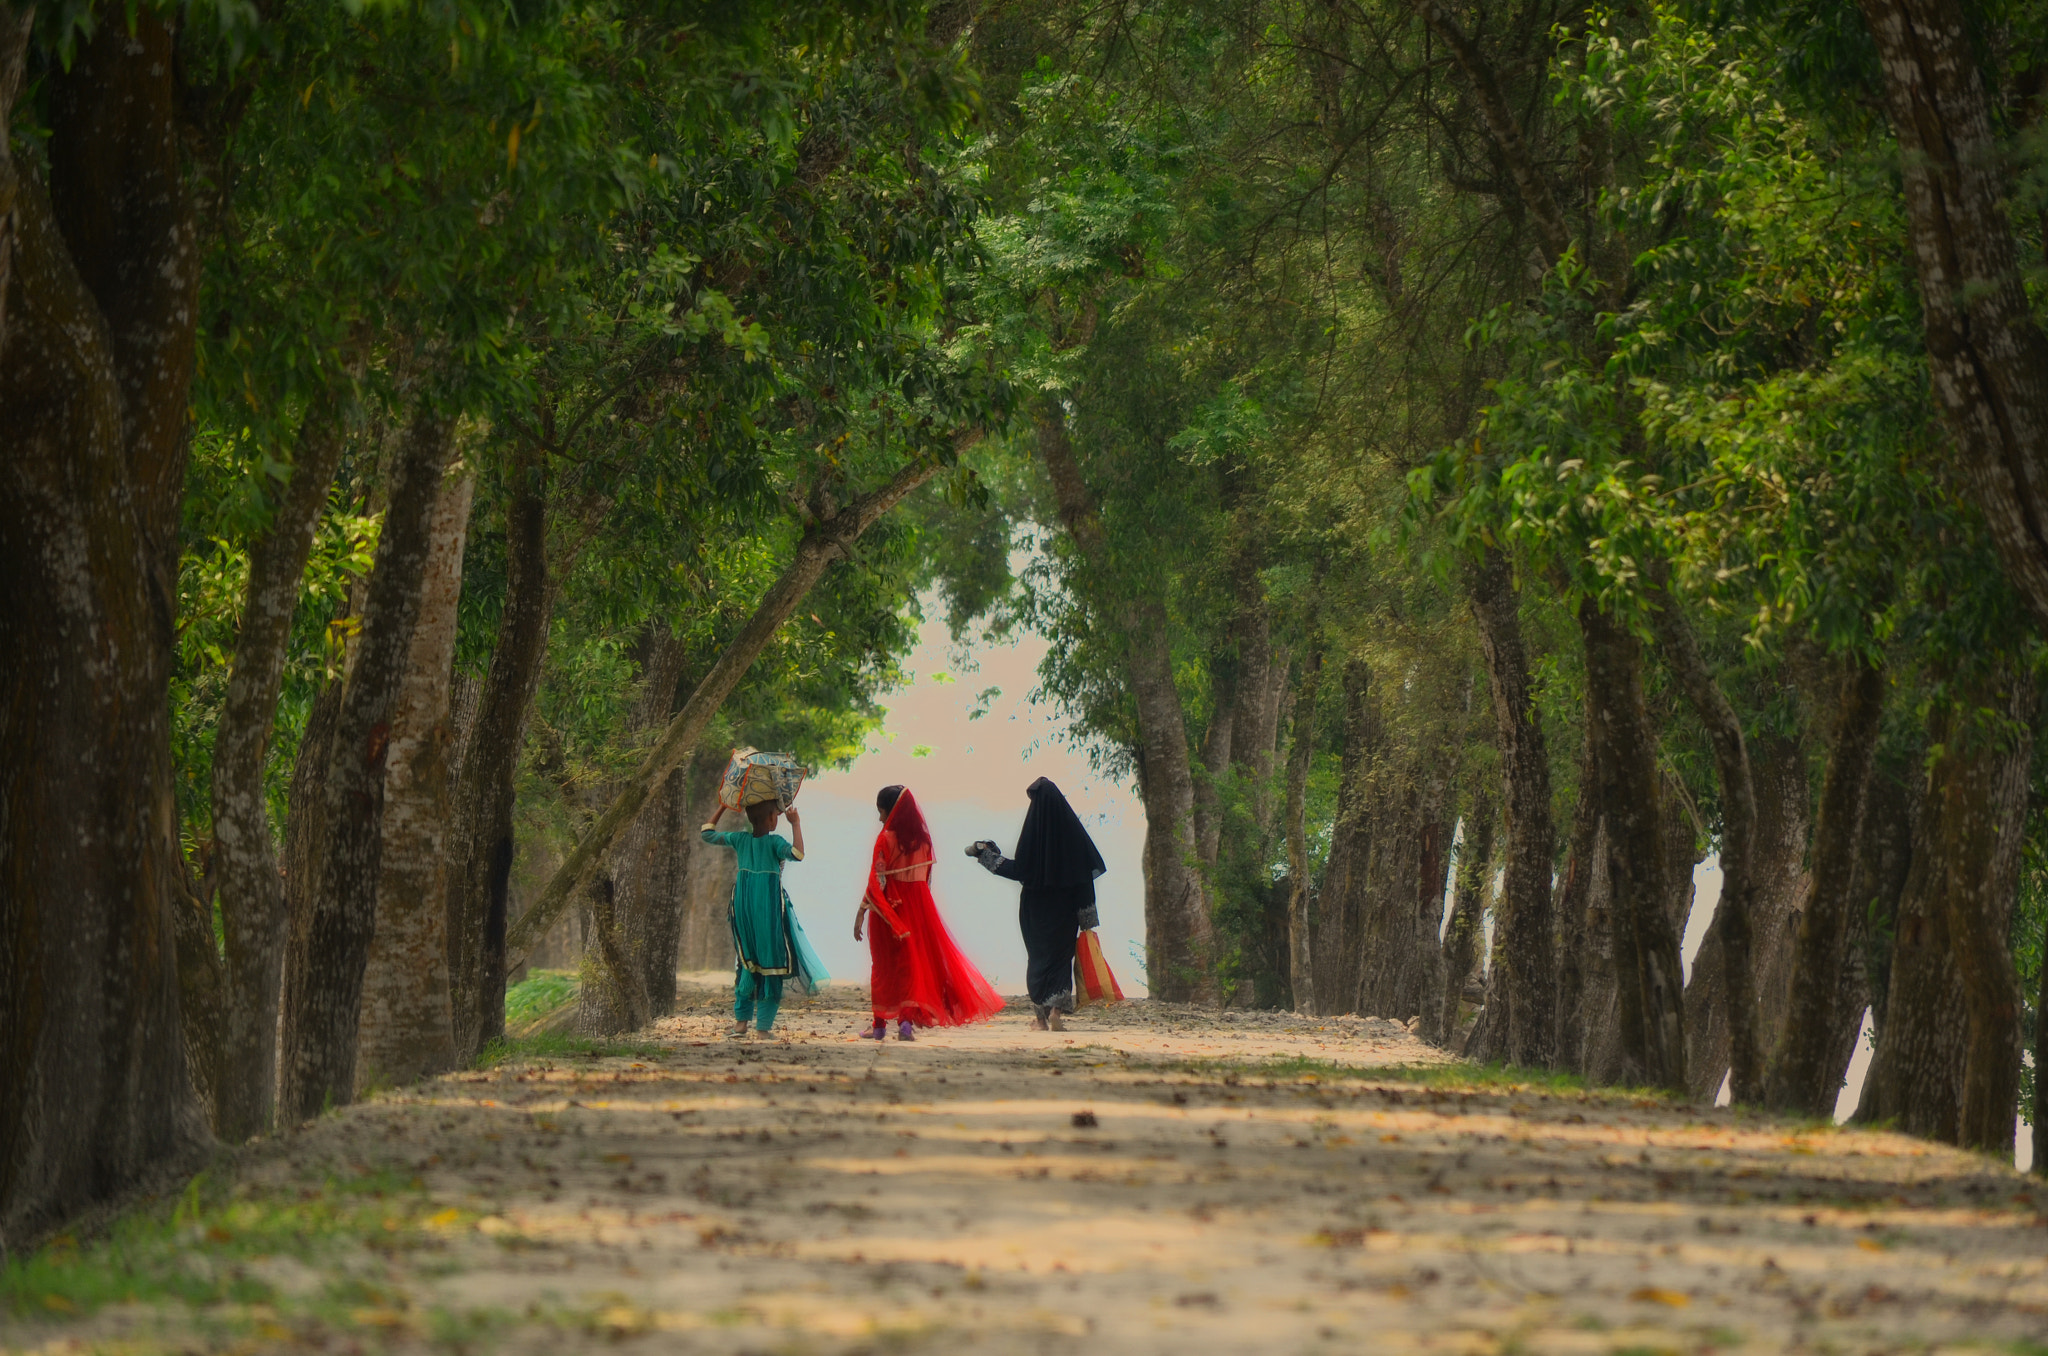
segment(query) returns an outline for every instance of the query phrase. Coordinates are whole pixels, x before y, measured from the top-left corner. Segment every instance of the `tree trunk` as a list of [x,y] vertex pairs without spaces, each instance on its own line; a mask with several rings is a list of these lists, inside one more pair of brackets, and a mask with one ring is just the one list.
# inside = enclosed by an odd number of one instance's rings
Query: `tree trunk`
[[1323,656],[1320,643],[1312,643],[1294,697],[1291,738],[1286,775],[1285,827],[1288,867],[1288,972],[1293,1010],[1307,1015],[1316,1012],[1311,921],[1312,887],[1306,825],[1306,786],[1317,744],[1317,712]]
[[1360,917],[1361,951],[1354,1010],[1403,1022],[1419,1015],[1425,986],[1434,992],[1435,964],[1448,859],[1448,790],[1456,765],[1456,738],[1436,727],[1395,768],[1384,758],[1368,799],[1371,851],[1364,886],[1355,907]]
[[14,216],[22,182],[11,152],[10,117],[24,77],[35,10],[25,7],[0,21],[0,352],[4,352],[8,334],[9,291],[13,268],[16,228]]
[[474,475],[467,470],[444,478],[434,507],[417,623],[392,712],[389,761],[385,780],[381,862],[374,929],[365,970],[358,1038],[356,1091],[375,1083],[401,1085],[456,1066],[448,972],[446,893],[452,747],[451,694],[459,601]]
[[385,776],[394,707],[405,674],[427,572],[434,512],[451,447],[452,420],[424,407],[413,415],[392,468],[389,498],[375,556],[356,653],[344,683],[323,803],[322,855],[317,862],[304,943],[288,954],[280,1118],[296,1124],[353,1099],[364,971],[375,926],[381,866]]
[[1318,897],[1316,969],[1313,982],[1321,1014],[1334,1015],[1355,1012],[1359,977],[1363,961],[1363,896],[1372,850],[1372,782],[1382,740],[1369,669],[1362,661],[1347,657],[1342,672],[1344,721],[1337,812]]
[[1411,917],[1413,957],[1402,992],[1400,1006],[1421,1023],[1419,1029],[1431,1034],[1437,998],[1444,986],[1444,959],[1441,942],[1451,866],[1451,849],[1456,827],[1454,789],[1460,762],[1462,722],[1458,736],[1449,736],[1434,765],[1425,765],[1413,911]]
[[1892,1120],[1909,1133],[2010,1155],[2020,1064],[2019,987],[2008,947],[2026,813],[2030,738],[2002,744],[2003,736],[1971,727],[1971,711],[1988,707],[2024,722],[2032,710],[2032,684],[2014,681],[2005,694],[1970,691],[1965,712],[1943,709],[1929,734],[1940,753],[1932,762],[1915,824],[1912,861],[1899,902],[1888,992],[1875,1055],[1857,1115],[1859,1120]]
[[1590,1048],[1595,1038],[1596,1008],[1603,1014],[1612,1001],[1611,945],[1604,859],[1605,842],[1599,815],[1590,741],[1582,741],[1577,792],[1563,870],[1554,890],[1553,910],[1557,923],[1557,1067],[1584,1074],[1590,1069]]
[[1812,795],[1809,781],[1807,747],[1802,739],[1781,736],[1760,738],[1753,747],[1752,776],[1757,795],[1758,831],[1754,855],[1753,960],[1758,1006],[1757,1024],[1760,1053],[1774,1051],[1781,1040],[1791,1000],[1791,981],[1800,909],[1812,882],[1807,866],[1812,821]]
[[[1211,657],[1211,709],[1200,752],[1202,771],[1194,783],[1192,812],[1198,857],[1205,869],[1214,875],[1221,843],[1220,790],[1232,761],[1236,709],[1240,699],[1238,672],[1242,657],[1224,654]],[[1240,625],[1231,628],[1238,648],[1244,646]]]
[[[1747,744],[1739,718],[1705,660],[1677,599],[1665,588],[1660,569],[1653,614],[1660,654],[1681,692],[1709,734],[1720,792],[1721,832],[1719,863],[1723,883],[1712,926],[1719,976],[1717,1017],[1728,1030],[1731,1095],[1736,1103],[1755,1103],[1761,1091],[1762,1061],[1757,1037],[1753,950],[1754,865],[1757,824],[1756,798]],[[1696,1096],[1710,1077],[1717,1088],[1720,1076],[1717,1060],[1712,1070],[1694,1069],[1691,1082]],[[1696,1016],[1687,1010],[1688,1023]]]
[[2048,962],[2041,966],[2040,986],[2035,1003],[2035,1033],[2033,1051],[2033,1066],[2036,1071],[2034,1095],[2030,1118],[2032,1137],[2032,1172],[2038,1176],[2048,1176],[2048,1075],[2041,1072],[2048,1069]]
[[1499,1009],[1489,1019],[1489,1056],[1530,1067],[1550,1067],[1557,1058],[1557,977],[1553,952],[1552,881],[1553,835],[1548,754],[1536,706],[1519,622],[1518,597],[1504,553],[1489,547],[1466,581],[1485,656],[1494,711],[1495,741],[1502,767],[1506,857],[1504,884],[1497,911],[1488,1005]]
[[[1139,778],[1148,818],[1145,848],[1148,986],[1154,997],[1168,1001],[1215,1003],[1217,994],[1211,910],[1193,827],[1194,778],[1180,698],[1173,679],[1170,624],[1163,599],[1155,596],[1121,602],[1126,670],[1139,724]],[[1043,399],[1033,409],[1037,447],[1052,483],[1062,522],[1094,575],[1106,585],[1110,577],[1108,542],[1094,501],[1081,472],[1059,407]]]
[[1961,454],[1976,498],[2009,579],[2031,606],[2036,620],[2048,624],[2048,340],[2035,317],[2025,288],[2002,173],[2009,160],[1997,138],[1970,23],[1957,0],[1862,0],[1863,11],[1878,50],[1893,130],[1899,143],[1907,215],[1923,303],[1923,319],[1932,384],[1950,444]]
[[2014,1147],[2015,1113],[2021,1068],[2023,995],[2009,946],[2026,827],[2035,693],[2031,677],[2004,676],[2002,693],[1992,686],[1971,705],[2003,713],[2021,733],[2017,738],[1961,729],[1939,740],[1945,750],[1930,782],[1944,859],[1961,867],[1948,875],[1945,903],[1950,937],[1965,998],[1967,1040],[1957,1143],[2010,1158]]
[[[1789,996],[1793,930],[1807,882],[1805,867],[1810,813],[1805,751],[1797,739],[1768,735],[1751,743],[1751,771],[1756,807],[1756,827],[1752,851],[1752,965],[1755,1001],[1754,1030],[1760,1053],[1774,1048],[1781,1034]],[[1687,990],[1688,1081],[1696,1098],[1712,1098],[1731,1069],[1731,1044],[1727,1010],[1721,987],[1723,972],[1717,926],[1702,942]]]
[[224,945],[221,1028],[217,1040],[220,1075],[213,1096],[214,1131],[224,1140],[238,1143],[269,1127],[275,1088],[277,1018],[287,917],[283,882],[265,794],[265,768],[304,570],[345,443],[339,402],[332,399],[316,402],[301,421],[296,462],[271,524],[251,546],[249,573],[228,687],[214,737],[211,792],[214,844],[207,885],[218,894]]
[[1478,960],[1482,925],[1493,866],[1495,798],[1483,791],[1475,794],[1467,808],[1464,839],[1457,857],[1453,907],[1443,940],[1443,984],[1438,998],[1437,1015],[1428,1035],[1438,1044],[1451,1048],[1461,1023],[1464,994]]
[[[196,308],[197,257],[177,149],[175,39],[154,8],[99,24],[66,71],[47,76],[49,184],[20,164],[0,190],[12,192],[0,375],[0,645],[9,661],[0,672],[0,1089],[0,1236],[22,1238],[129,1187],[206,1140],[183,1049],[174,930],[184,885],[173,796],[168,717],[181,501]],[[0,83],[17,78],[19,13],[0,40]]]
[[1416,885],[1420,874],[1421,838],[1426,817],[1423,808],[1425,756],[1419,749],[1401,758],[1383,755],[1372,770],[1367,803],[1370,849],[1353,908],[1359,921],[1360,952],[1348,1010],[1402,1022],[1411,1014],[1403,1009],[1403,991],[1415,958]]
[[1812,873],[1796,935],[1785,1026],[1766,1076],[1763,1101],[1771,1109],[1816,1116],[1832,1113],[1845,1068],[1835,1065],[1833,1035],[1850,923],[1856,845],[1884,706],[1883,671],[1852,658],[1841,688],[1838,721],[1824,781],[1812,852]]
[[[667,899],[652,888],[661,846],[673,831],[671,821],[676,818],[671,789],[680,781],[686,781],[693,759],[670,772],[655,795],[656,812],[644,814],[622,835],[593,891],[590,907],[593,943],[582,956],[578,1029],[589,1035],[611,1035],[639,1029],[666,1011],[674,991],[674,959],[672,926],[663,926],[662,914],[672,912]],[[628,716],[629,727],[638,738],[659,731],[672,715],[686,654],[685,646],[663,625],[647,631],[639,646],[640,692]],[[656,994],[668,994],[657,1013]]]
[[[635,819],[648,798],[698,746],[710,721],[766,645],[836,559],[849,555],[853,545],[868,528],[941,469],[940,461],[917,462],[902,469],[884,486],[813,522],[799,541],[792,560],[690,696],[607,811],[593,825],[526,914],[511,928],[506,937],[506,961],[522,956],[544,934],[579,891],[589,888],[617,837]],[[958,440],[963,445],[977,435],[968,432]],[[1180,746],[1185,767],[1185,738]]]
[[[1275,648],[1271,632],[1271,609],[1258,574],[1251,575],[1246,596],[1231,744],[1231,763],[1241,769],[1238,785],[1248,793],[1252,822],[1262,837],[1270,829],[1273,803],[1272,782],[1278,733],[1280,701],[1286,691],[1289,661],[1285,645]],[[1262,856],[1265,843],[1256,844]]]
[[677,994],[677,972],[683,921],[683,857],[677,849],[703,820],[691,821],[688,792],[694,760],[674,770],[656,796],[656,813],[652,817],[645,885],[647,905],[647,969],[643,980],[648,998],[650,1019],[657,1019],[673,1013]]
[[1679,939],[1669,919],[1661,787],[1655,762],[1656,738],[1643,700],[1640,643],[1589,598],[1577,610],[1586,658],[1586,716],[1601,817],[1608,837],[1607,867],[1613,893],[1612,915],[1617,1004],[1626,1081],[1683,1090],[1685,1052]]
[[508,465],[506,516],[507,590],[496,639],[456,787],[447,877],[446,916],[453,1050],[458,1063],[471,1061],[486,1043],[503,1035],[505,966],[504,940],[508,919],[517,771],[527,719],[543,666],[553,597],[547,554],[547,496],[543,465],[538,455],[525,450],[514,454]]

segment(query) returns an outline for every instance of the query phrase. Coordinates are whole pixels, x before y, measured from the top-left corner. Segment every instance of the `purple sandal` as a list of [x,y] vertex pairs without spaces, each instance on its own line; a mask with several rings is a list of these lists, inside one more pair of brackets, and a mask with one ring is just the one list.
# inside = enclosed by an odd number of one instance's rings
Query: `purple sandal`
[[898,1025],[898,1039],[902,1041],[911,1041],[915,1039],[912,1021],[906,1019],[900,1021]]

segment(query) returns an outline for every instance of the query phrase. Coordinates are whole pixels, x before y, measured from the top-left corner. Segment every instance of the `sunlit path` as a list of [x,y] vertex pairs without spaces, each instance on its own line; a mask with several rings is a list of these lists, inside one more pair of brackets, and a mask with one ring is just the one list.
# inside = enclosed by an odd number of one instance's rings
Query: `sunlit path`
[[238,1252],[232,1222],[186,1228],[183,1267],[238,1267],[255,1285],[239,1303],[122,1305],[70,1320],[55,1308],[4,1329],[9,1349],[71,1350],[74,1339],[128,1350],[819,1351],[1223,1351],[1900,1351],[2037,1339],[2048,1321],[2048,1235],[2025,1180],[1986,1160],[1896,1136],[1760,1120],[1658,1100],[1505,1084],[1451,1066],[1375,1075],[1362,1070],[1442,1060],[1387,1021],[1193,1012],[1141,1004],[1078,1017],[1068,1033],[1034,1033],[1014,1008],[984,1027],[877,1046],[854,1039],[863,992],[844,985],[786,1009],[786,1040],[723,1040],[725,994],[695,984],[631,1058],[526,1060],[427,1082],[326,1118],[281,1145],[254,1149],[237,1174],[244,1197],[289,1199],[331,1180],[385,1182],[383,1230],[300,1260]]

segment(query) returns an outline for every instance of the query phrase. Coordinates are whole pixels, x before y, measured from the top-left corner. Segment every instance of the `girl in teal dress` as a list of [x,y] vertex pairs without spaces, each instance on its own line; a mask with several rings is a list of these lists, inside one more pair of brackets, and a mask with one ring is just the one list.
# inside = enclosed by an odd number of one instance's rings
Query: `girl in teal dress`
[[803,835],[797,811],[787,811],[794,842],[773,832],[780,812],[780,801],[769,799],[745,806],[752,831],[719,832],[712,823],[701,827],[702,841],[734,848],[737,855],[737,874],[729,914],[736,957],[733,1035],[745,1035],[751,1023],[758,1033],[770,1033],[778,1010],[785,978],[795,977],[806,992],[812,992],[826,976],[794,916],[781,882],[782,862],[803,859]]

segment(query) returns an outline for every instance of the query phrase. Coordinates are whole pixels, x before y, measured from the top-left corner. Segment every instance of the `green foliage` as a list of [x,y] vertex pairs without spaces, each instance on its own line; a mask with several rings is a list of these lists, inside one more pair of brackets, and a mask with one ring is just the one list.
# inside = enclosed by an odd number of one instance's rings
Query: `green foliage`
[[[190,852],[201,850],[211,831],[212,734],[225,696],[246,589],[251,544],[263,531],[289,469],[273,461],[248,432],[233,437],[203,426],[193,438],[185,491],[178,599],[177,665],[171,680],[172,741],[182,839]],[[335,495],[321,519],[304,575],[284,670],[284,688],[265,767],[266,799],[275,830],[282,831],[289,775],[314,693],[340,660],[339,636],[328,623],[343,612],[351,584],[368,573],[382,515],[361,514],[344,494]]]
[[578,989],[577,973],[573,970],[531,969],[525,978],[507,988],[505,999],[505,1022],[508,1030],[516,1030],[551,1015],[575,999]]

